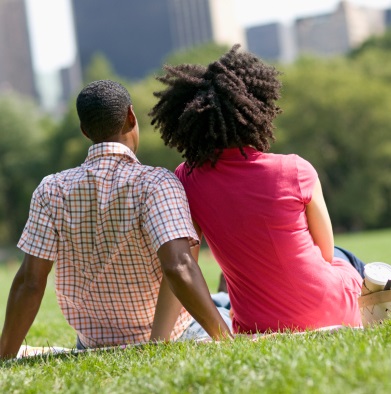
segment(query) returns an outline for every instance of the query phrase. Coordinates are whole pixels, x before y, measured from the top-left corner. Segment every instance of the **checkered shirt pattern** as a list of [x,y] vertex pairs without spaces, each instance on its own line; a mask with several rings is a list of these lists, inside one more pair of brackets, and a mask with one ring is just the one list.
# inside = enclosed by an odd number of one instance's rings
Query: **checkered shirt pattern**
[[[148,341],[152,326],[156,302],[162,276],[161,266],[156,253],[160,246],[170,240],[187,237],[192,247],[199,242],[192,224],[186,195],[179,180],[169,170],[142,165],[130,149],[120,143],[102,143],[91,146],[86,160],[81,166],[45,177],[33,194],[28,220],[18,245],[20,249],[29,254],[56,262],[56,291],[58,302],[67,321],[76,330],[83,345],[93,347],[130,343],[140,343]],[[177,339],[191,322],[191,316],[183,309],[172,333],[172,340]]]

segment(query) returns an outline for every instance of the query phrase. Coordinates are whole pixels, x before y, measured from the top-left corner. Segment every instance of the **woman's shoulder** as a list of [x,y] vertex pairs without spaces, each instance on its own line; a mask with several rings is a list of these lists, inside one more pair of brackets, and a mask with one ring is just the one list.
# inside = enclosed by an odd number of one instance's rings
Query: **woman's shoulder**
[[177,177],[181,180],[185,177],[183,176],[186,175],[189,171],[189,169],[185,162],[182,162],[182,163],[178,165],[174,172]]
[[295,166],[297,162],[305,161],[307,161],[298,155],[293,153],[291,154],[268,153],[264,153],[263,157],[266,157],[270,162],[275,163],[281,163],[285,165],[290,165]]
[[283,163],[285,165],[291,165],[294,167],[300,166],[301,167],[311,167],[313,168],[312,164],[307,160],[304,158],[298,155],[293,153],[289,154],[266,153],[265,156],[267,156],[271,161]]

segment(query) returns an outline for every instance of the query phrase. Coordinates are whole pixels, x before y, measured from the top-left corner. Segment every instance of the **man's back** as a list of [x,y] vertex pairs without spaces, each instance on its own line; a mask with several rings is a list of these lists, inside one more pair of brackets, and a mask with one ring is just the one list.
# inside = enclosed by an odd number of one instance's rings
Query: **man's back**
[[4,325],[0,339],[0,359],[15,357],[39,310],[52,266],[57,261],[56,286],[58,300],[65,316],[78,335],[77,348],[96,347],[139,342],[177,339],[191,322],[190,316],[183,309],[182,304],[211,336],[217,339],[231,335],[228,326],[214,305],[201,271],[189,248],[198,245],[199,241],[193,226],[185,193],[178,179],[167,170],[142,166],[134,155],[139,145],[139,129],[129,92],[119,83],[108,80],[90,82],[77,96],[76,105],[82,133],[93,142],[86,161],[81,167],[46,177],[34,192],[27,223],[18,245],[26,254],[11,286]]
[[[179,182],[168,170],[141,165],[131,150],[119,143],[102,143],[91,147],[86,161],[82,166],[46,177],[35,192],[31,209],[37,215],[31,216],[18,246],[27,253],[36,254],[38,248],[41,257],[56,261],[56,289],[59,304],[69,323],[76,329],[83,344],[90,347],[130,342],[143,342],[148,340],[162,274],[156,251],[165,240],[174,237],[187,236],[188,232],[177,228],[181,218],[171,210],[180,204],[182,198],[186,201]],[[190,316],[183,311],[173,333],[173,338],[178,337],[190,322]],[[38,228],[39,232],[29,232],[29,227]]]

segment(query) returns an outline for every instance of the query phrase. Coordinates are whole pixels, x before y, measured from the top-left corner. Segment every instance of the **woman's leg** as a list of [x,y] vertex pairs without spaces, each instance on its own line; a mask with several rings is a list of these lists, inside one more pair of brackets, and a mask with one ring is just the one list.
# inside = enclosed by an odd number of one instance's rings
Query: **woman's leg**
[[335,246],[334,249],[334,257],[337,257],[345,260],[352,264],[353,267],[358,271],[362,278],[364,278],[364,272],[365,264],[352,253],[345,249],[337,246]]
[[79,336],[77,336],[77,340],[76,347],[77,350],[85,350],[86,348],[81,342],[79,338]]

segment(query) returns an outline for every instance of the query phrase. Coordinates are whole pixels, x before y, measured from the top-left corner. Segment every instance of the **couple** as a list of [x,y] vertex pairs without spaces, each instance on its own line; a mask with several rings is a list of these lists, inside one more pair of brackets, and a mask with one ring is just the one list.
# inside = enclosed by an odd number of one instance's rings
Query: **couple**
[[363,264],[348,252],[334,248],[332,229],[317,173],[309,163],[296,155],[275,155],[266,153],[274,138],[272,121],[281,112],[276,103],[280,92],[279,72],[249,53],[241,52],[235,47],[209,66],[183,65],[166,68],[166,75],[158,78],[168,88],[156,94],[159,100],[151,112],[152,123],[159,128],[164,142],[182,152],[186,161],[177,168],[176,176],[167,170],[141,165],[136,156],[139,140],[138,124],[129,94],[120,84],[110,81],[93,82],[83,89],[76,100],[82,133],[93,142],[86,160],[81,166],[45,177],[33,194],[29,218],[18,245],[26,254],[11,287],[0,345],[0,358],[10,358],[16,355],[39,309],[49,272],[56,261],[56,294],[63,314],[77,334],[78,349],[151,341],[192,339],[202,329],[213,339],[232,338],[230,322],[223,309],[216,309],[197,262],[200,239],[204,236],[223,272],[231,301],[232,329],[233,333],[252,333],[269,331],[302,330],[340,324],[359,326],[361,322],[357,301],[361,289]]

